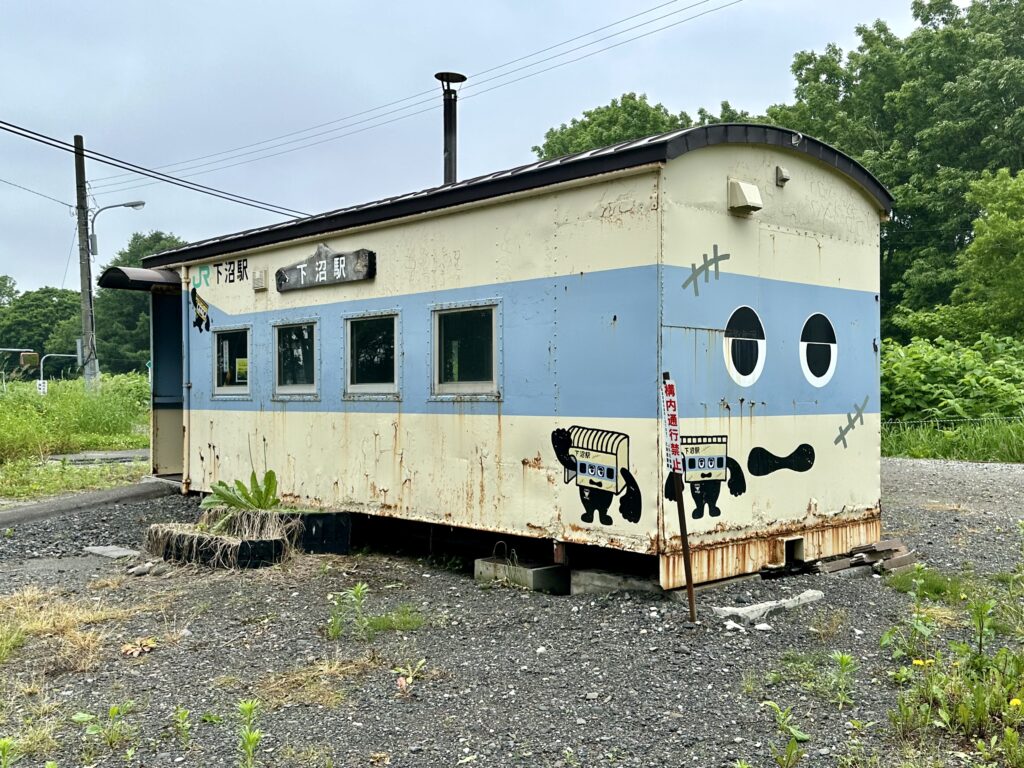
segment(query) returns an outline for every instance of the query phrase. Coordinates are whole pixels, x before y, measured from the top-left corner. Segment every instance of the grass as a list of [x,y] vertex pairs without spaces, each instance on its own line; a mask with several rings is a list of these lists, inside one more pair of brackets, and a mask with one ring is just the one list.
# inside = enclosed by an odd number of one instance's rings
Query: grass
[[56,495],[69,492],[103,489],[136,482],[149,471],[145,462],[92,465],[76,465],[25,459],[17,459],[0,465],[0,498],[23,500]]
[[148,443],[148,415],[149,387],[147,377],[139,374],[105,376],[96,392],[86,392],[83,380],[51,381],[48,395],[40,397],[33,382],[13,382],[0,389],[0,464],[19,459],[34,458],[39,459],[55,453],[66,453],[87,450],[112,450],[147,447]]
[[333,709],[340,705],[345,697],[340,685],[343,681],[362,674],[381,663],[373,653],[356,660],[325,660],[273,675],[258,686],[260,697],[269,709],[277,709],[286,705],[312,705]]
[[960,574],[947,574],[935,569],[925,567],[892,574],[886,578],[888,585],[898,591],[909,594],[914,594],[932,601],[955,605],[966,599],[968,593],[973,591],[973,583],[967,576]]
[[370,634],[388,631],[415,631],[422,627],[425,618],[412,605],[402,604],[394,611],[379,615],[369,616],[366,621]]
[[935,458],[973,461],[1019,463],[1024,462],[1024,420],[1004,421],[993,420],[973,422],[934,422],[899,424],[883,424],[881,440],[882,455],[916,458]]
[[0,651],[0,664],[31,637],[45,638],[53,650],[49,657],[53,666],[60,670],[87,671],[96,667],[101,655],[103,637],[99,632],[88,627],[106,622],[125,619],[138,612],[139,608],[120,608],[108,607],[92,600],[84,601],[66,600],[54,592],[30,586],[11,594],[0,596],[0,649],[7,647],[6,655]]

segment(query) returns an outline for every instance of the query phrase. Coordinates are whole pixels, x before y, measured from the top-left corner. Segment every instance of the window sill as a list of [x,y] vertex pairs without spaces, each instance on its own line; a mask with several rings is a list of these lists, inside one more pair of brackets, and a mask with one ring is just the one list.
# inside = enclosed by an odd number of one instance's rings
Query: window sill
[[320,401],[320,395],[318,391],[310,391],[308,392],[274,392],[271,398],[272,401],[284,402],[293,401]]
[[490,393],[436,393],[432,394],[428,397],[428,401],[435,402],[499,402],[502,398],[500,393],[492,392]]
[[252,400],[252,396],[249,390],[236,392],[228,391],[215,391],[210,399],[217,401],[248,401]]
[[396,402],[402,400],[400,393],[394,392],[343,392],[342,399],[346,401],[389,401]]

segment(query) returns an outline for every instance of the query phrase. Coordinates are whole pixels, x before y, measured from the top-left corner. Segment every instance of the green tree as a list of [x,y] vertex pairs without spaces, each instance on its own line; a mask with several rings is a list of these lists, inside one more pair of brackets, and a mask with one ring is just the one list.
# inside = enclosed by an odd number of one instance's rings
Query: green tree
[[768,121],[802,131],[832,144],[858,159],[890,188],[896,198],[893,219],[882,228],[883,332],[906,338],[905,328],[893,318],[947,304],[964,276],[958,269],[956,255],[968,245],[972,235],[971,222],[980,211],[967,191],[983,173],[1005,167],[1015,174],[1024,165],[1024,8],[1018,0],[977,0],[963,11],[951,0],[916,0],[911,4],[919,26],[904,39],[894,34],[882,20],[857,28],[860,44],[846,56],[833,44],[820,54],[806,51],[795,55],[792,71],[796,79],[795,102],[768,108]]
[[32,349],[40,354],[74,352],[74,346],[70,349],[50,347],[47,342],[53,326],[69,319],[73,320],[79,316],[80,308],[79,294],[73,291],[49,287],[44,287],[37,290],[21,293],[4,306],[0,306],[0,347]]
[[955,273],[958,282],[949,304],[942,304],[933,309],[902,313],[895,318],[895,323],[911,335],[950,338],[972,341],[987,332],[997,335],[1017,336],[1024,325],[1024,232],[1024,171],[1014,175],[1004,168],[995,173],[987,172],[971,185],[966,197],[969,204],[981,212],[973,223],[973,239],[957,257]]
[[6,275],[0,275],[0,308],[7,306],[18,296],[18,293],[14,279]]
[[531,148],[540,160],[545,160],[691,126],[693,122],[687,113],[672,114],[660,103],[650,105],[645,94],[631,93],[624,93],[619,99],[614,99],[607,105],[584,111],[581,119],[573,118],[569,123],[547,130],[542,145]]
[[[104,372],[119,373],[135,370],[144,370],[150,356],[149,297],[148,293],[99,288],[95,300],[97,352],[101,368]],[[180,238],[168,233],[154,231],[147,234],[134,233],[128,244],[103,269],[115,266],[140,267],[144,257],[186,244]],[[54,333],[66,332],[67,328],[57,328]]]

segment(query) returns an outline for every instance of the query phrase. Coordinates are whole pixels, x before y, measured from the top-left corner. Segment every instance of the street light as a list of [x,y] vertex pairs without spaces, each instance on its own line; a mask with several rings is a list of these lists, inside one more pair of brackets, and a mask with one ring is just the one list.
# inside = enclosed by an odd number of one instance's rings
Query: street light
[[95,230],[95,220],[99,213],[110,208],[126,207],[138,210],[145,206],[146,202],[140,200],[106,206],[100,208],[93,212],[90,221],[90,225],[89,246],[90,254],[94,256],[98,254],[97,241]]
[[[137,200],[100,207],[93,212],[88,222],[88,254],[83,247],[80,251],[81,257],[83,317],[83,342],[84,374],[87,386],[90,386],[98,380],[99,369],[96,351],[94,307],[91,272],[88,256],[98,254],[95,230],[95,221],[100,212],[108,209],[125,207],[137,210],[145,207],[145,201]],[[80,226],[82,226],[82,220],[80,216]]]

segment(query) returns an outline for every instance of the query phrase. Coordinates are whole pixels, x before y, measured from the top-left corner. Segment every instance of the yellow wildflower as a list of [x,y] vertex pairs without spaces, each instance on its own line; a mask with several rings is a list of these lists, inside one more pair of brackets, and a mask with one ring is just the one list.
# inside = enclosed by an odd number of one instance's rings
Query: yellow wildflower
[[915,666],[924,666],[925,664],[924,660],[920,659],[913,659],[911,663]]
[[929,659],[925,660],[925,662],[926,665],[933,665],[935,662],[935,660],[933,659]]
[[1017,698],[1014,698],[1010,700],[1009,705],[1013,707],[1019,707],[1023,704],[1022,703],[1021,699]]

